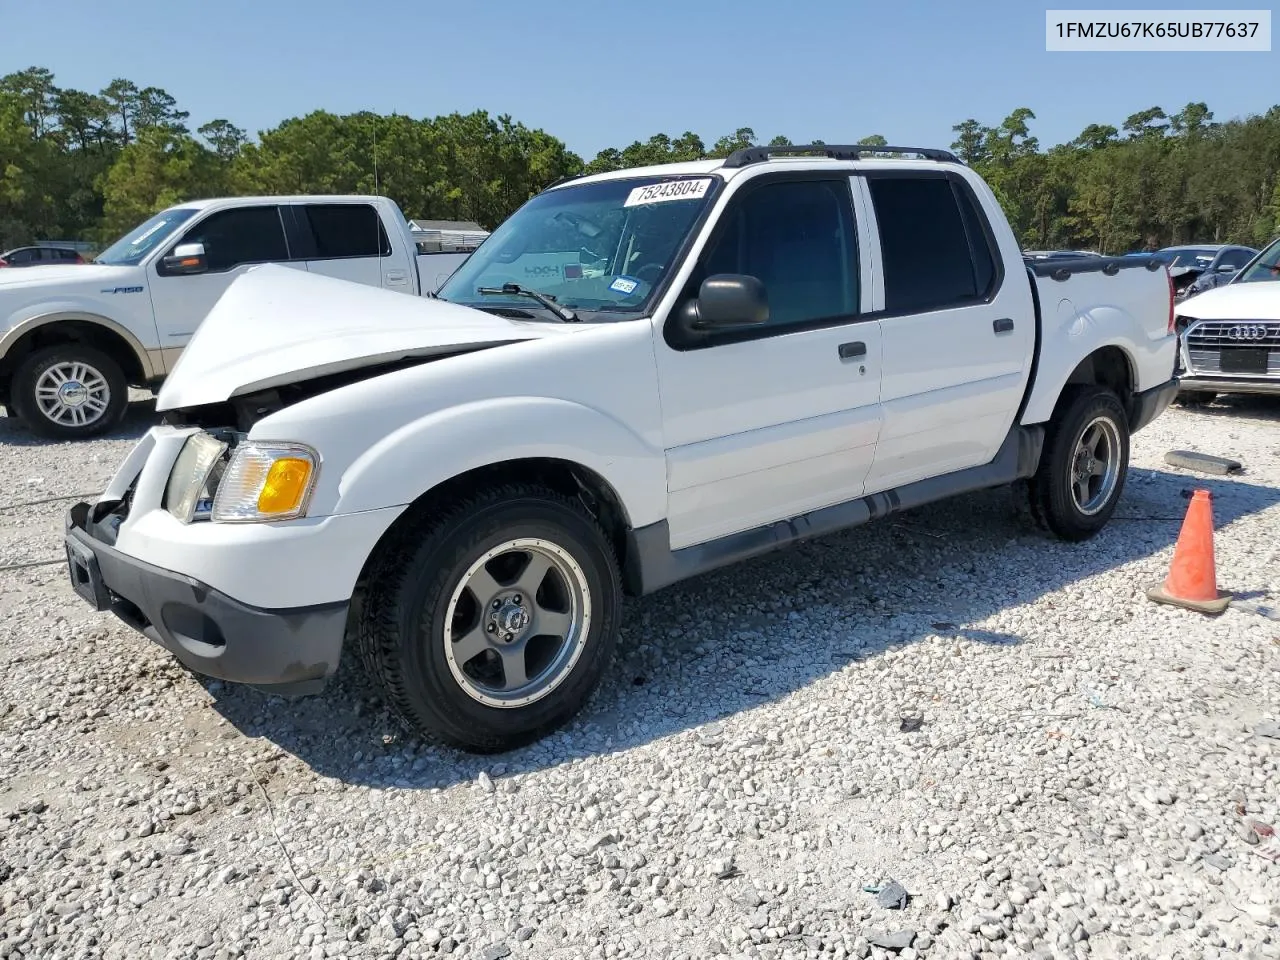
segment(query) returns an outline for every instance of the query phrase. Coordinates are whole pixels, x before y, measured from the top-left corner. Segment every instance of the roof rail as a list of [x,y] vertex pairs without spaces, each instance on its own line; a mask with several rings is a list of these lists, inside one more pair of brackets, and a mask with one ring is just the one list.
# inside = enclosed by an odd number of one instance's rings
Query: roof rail
[[884,146],[862,144],[846,145],[811,144],[807,145],[772,145],[741,148],[732,152],[725,160],[722,166],[729,168],[736,168],[768,160],[775,156],[802,154],[815,154],[838,160],[858,160],[868,154],[914,154],[924,159],[949,163],[962,163],[960,159],[949,151],[939,149],[888,145]]

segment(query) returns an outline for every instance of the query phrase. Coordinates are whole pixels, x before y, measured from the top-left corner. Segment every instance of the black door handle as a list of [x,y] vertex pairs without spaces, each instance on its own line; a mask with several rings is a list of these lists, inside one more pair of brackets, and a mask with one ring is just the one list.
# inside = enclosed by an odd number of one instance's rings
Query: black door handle
[[843,360],[855,359],[866,355],[866,346],[864,342],[857,341],[840,344],[838,349],[839,357]]
[[1001,318],[993,321],[993,328],[995,333],[1008,332],[1014,330],[1014,321],[1010,318]]

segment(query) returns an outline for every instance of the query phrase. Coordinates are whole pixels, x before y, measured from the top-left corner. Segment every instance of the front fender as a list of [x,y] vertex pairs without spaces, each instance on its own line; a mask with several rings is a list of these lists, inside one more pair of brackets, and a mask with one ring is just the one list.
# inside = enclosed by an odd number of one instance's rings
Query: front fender
[[667,489],[664,454],[616,419],[580,403],[545,397],[505,397],[472,402],[438,411],[403,426],[365,450],[337,477],[322,477],[312,502],[317,512],[351,513],[410,503],[440,483],[472,469],[524,458],[551,458],[578,464],[598,473],[615,490],[633,528],[665,518]]
[[52,300],[30,303],[8,314],[0,323],[0,358],[5,357],[19,340],[37,328],[56,323],[74,321],[95,324],[119,336],[135,354],[147,380],[157,375],[150,353],[129,328],[100,311],[100,306],[86,298]]

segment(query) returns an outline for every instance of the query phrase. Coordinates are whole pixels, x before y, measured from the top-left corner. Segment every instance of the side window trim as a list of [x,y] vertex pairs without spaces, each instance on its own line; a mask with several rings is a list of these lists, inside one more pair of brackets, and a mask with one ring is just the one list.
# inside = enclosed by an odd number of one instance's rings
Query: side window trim
[[[960,174],[945,170],[895,170],[859,171],[864,187],[869,216],[876,225],[875,244],[877,272],[876,283],[881,297],[876,311],[862,319],[884,320],[991,305],[1003,290],[1006,275],[1003,258],[987,213],[968,182]],[[887,308],[883,249],[869,184],[875,179],[942,179],[948,181],[955,199],[969,250],[971,269],[976,270],[975,238],[971,234],[961,206],[967,201],[978,224],[993,262],[993,278],[987,295],[921,309],[892,310]]]
[[[848,215],[853,222],[851,241],[854,273],[858,280],[858,310],[862,310],[866,302],[863,292],[864,256],[858,206],[852,181],[852,171],[815,171],[768,172],[749,178],[724,198],[712,221],[705,225],[705,234],[699,241],[691,275],[694,276],[727,219],[733,216],[739,204],[754,191],[777,183],[819,182],[838,187]],[[846,315],[728,332],[709,336],[694,343],[683,342],[675,332],[674,325],[678,311],[688,292],[683,289],[674,299],[662,322],[664,340],[669,346],[681,352],[704,349],[824,329],[848,326],[876,319],[862,312]],[[685,288],[692,281],[685,280]]]
[[[975,270],[975,289],[977,279],[976,268],[979,242],[985,247],[986,254],[992,263],[992,277],[985,292],[980,295],[979,302],[991,303],[1000,292],[1004,281],[1004,263],[989,218],[969,183],[959,176],[951,175],[950,179],[954,196],[961,211],[961,219],[970,249],[971,261]],[[964,206],[969,208],[970,213],[981,234],[980,238],[973,236],[968,220],[964,215]]]
[[314,258],[314,242],[304,218],[300,203],[280,204],[281,219],[285,230],[286,241],[290,252],[290,262],[304,262]]
[[225,213],[249,209],[271,208],[275,211],[286,253],[286,257],[282,260],[277,259],[259,260],[244,260],[217,270],[210,269],[199,275],[219,275],[231,272],[241,266],[265,263],[280,263],[293,261],[290,251],[289,234],[281,204],[251,204],[204,211],[202,216],[198,215],[193,222],[188,223],[177,240],[162,248],[164,252],[153,260],[158,276],[171,276],[164,270],[164,259],[172,254],[176,247],[188,242],[188,238],[199,228],[215,217]]
[[860,254],[860,298],[863,317],[882,312],[885,307],[884,277],[878,223],[866,178],[859,173],[850,177],[850,184],[853,197]]

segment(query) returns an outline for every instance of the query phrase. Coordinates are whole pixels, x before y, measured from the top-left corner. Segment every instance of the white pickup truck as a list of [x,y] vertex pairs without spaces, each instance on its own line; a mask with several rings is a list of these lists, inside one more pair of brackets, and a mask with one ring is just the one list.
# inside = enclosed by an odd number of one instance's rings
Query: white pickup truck
[[126,411],[129,386],[157,389],[207,313],[229,286],[255,264],[277,263],[306,272],[417,295],[432,293],[469,254],[419,254],[407,221],[393,200],[370,196],[298,196],[215,199],[183,203],[160,212],[110,246],[90,264],[0,271],[0,403],[39,434],[65,440],[91,436],[112,428]]
[[[547,189],[508,218],[430,300],[416,300],[269,266],[249,272],[216,305],[158,396],[166,420],[141,439],[99,499],[68,511],[65,538],[71,586],[99,610],[111,611],[199,673],[297,695],[321,689],[350,643],[405,721],[423,735],[476,752],[508,749],[558,727],[579,710],[611,658],[622,599],[802,540],[967,491],[1025,481],[1035,517],[1061,539],[1084,541],[1107,523],[1125,484],[1131,434],[1162,413],[1177,391],[1171,281],[1161,263],[1096,257],[1028,266],[990,188],[971,170],[941,150],[822,146],[742,149],[727,158],[590,175]],[[523,281],[531,264],[543,272],[538,284]],[[876,159],[881,150],[923,157]]]

